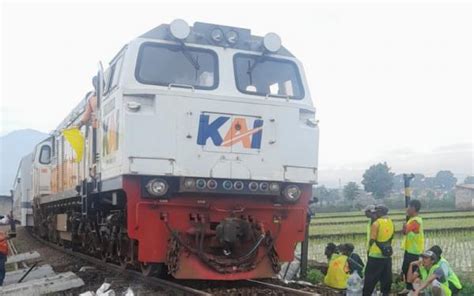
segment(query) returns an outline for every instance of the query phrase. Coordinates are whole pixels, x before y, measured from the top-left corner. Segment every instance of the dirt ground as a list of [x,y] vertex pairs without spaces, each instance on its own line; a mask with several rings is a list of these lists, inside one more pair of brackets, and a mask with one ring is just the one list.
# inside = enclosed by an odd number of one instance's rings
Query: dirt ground
[[84,272],[80,271],[81,267],[91,265],[79,259],[50,248],[38,241],[33,237],[22,227],[17,227],[17,238],[11,239],[17,249],[18,253],[33,251],[37,251],[41,256],[41,260],[38,265],[50,264],[56,273],[71,271],[77,274],[86,284],[82,287],[73,289],[53,295],[76,295],[88,291],[95,291],[105,282],[111,283],[111,287],[116,293],[116,295],[123,295],[129,286],[134,291],[135,295],[168,295],[165,291],[161,291],[155,287],[150,287],[139,281],[131,279],[124,275],[119,273],[98,269],[95,267]]

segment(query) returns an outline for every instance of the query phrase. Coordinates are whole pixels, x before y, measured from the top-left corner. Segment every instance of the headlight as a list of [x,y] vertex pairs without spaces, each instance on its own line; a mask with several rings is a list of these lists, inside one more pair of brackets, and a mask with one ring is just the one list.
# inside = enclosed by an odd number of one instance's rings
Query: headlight
[[250,182],[248,186],[250,191],[254,191],[258,190],[258,186],[259,187],[257,182]]
[[265,49],[266,50],[272,53],[276,53],[281,47],[281,40],[279,36],[277,34],[273,33],[268,33],[264,36],[263,41],[263,45]]
[[168,191],[169,186],[165,180],[156,178],[149,181],[146,185],[146,189],[148,193],[154,196],[161,196],[165,195]]
[[261,182],[259,186],[260,190],[265,192],[268,191],[269,187],[269,184],[266,182]]
[[289,185],[284,189],[283,193],[283,197],[284,197],[286,201],[293,203],[298,201],[301,196],[302,193],[300,188],[296,185]]
[[190,28],[188,24],[183,20],[181,19],[177,19],[170,23],[169,28],[170,32],[173,37],[177,39],[182,40],[186,39],[189,36],[190,32]]

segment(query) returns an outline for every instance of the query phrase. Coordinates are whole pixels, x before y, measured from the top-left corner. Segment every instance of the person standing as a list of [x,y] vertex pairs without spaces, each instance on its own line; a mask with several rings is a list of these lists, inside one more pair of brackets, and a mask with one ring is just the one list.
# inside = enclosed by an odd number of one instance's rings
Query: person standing
[[86,96],[86,103],[85,110],[81,118],[79,123],[78,128],[80,128],[84,125],[91,124],[91,126],[95,129],[99,128],[98,127],[97,112],[97,95],[96,95],[98,87],[98,80],[97,76],[94,76],[92,80],[93,88],[94,86],[94,91],[89,92]]
[[7,241],[9,237],[8,236],[4,231],[0,231],[0,286],[3,286],[6,271],[5,268],[5,264],[7,259],[8,251],[8,243]]
[[384,206],[378,206],[376,209],[376,215],[377,219],[371,224],[370,238],[368,252],[368,259],[365,271],[363,294],[365,296],[371,296],[376,285],[380,280],[380,284],[382,295],[387,296],[389,295],[391,289],[392,279],[392,260],[391,256],[393,252],[391,245],[394,233],[394,228],[393,221],[388,216],[388,209]]
[[368,219],[367,232],[367,247],[368,249],[370,239],[370,235],[372,223],[376,220],[376,214],[375,205],[369,205],[365,207],[364,211],[365,215],[369,220]]
[[405,279],[406,287],[400,294],[407,294],[413,290],[413,285],[406,280],[410,264],[410,263],[418,260],[424,249],[425,245],[424,240],[423,221],[419,214],[421,208],[421,204],[419,200],[413,199],[408,204],[406,211],[409,220],[403,225],[402,232],[403,236],[402,243],[402,250],[404,250],[404,257],[402,265],[402,277]]

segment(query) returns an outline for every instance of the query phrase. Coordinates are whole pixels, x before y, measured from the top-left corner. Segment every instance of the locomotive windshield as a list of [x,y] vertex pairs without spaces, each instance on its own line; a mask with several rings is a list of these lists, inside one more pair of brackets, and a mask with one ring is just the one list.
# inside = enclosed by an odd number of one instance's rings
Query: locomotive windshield
[[249,94],[265,96],[271,96],[295,99],[302,99],[304,95],[304,91],[297,66],[292,61],[274,58],[266,56],[259,56],[243,54],[237,54],[234,58],[234,63],[236,82],[237,87],[240,92]]
[[135,74],[136,78],[140,83],[158,85],[168,86],[172,84],[184,86],[190,86],[200,89],[213,89],[217,87],[218,80],[217,61],[217,56],[213,51],[202,49],[188,47],[184,47],[180,45],[172,45],[153,43],[144,43],[141,48],[138,57],[137,66]]

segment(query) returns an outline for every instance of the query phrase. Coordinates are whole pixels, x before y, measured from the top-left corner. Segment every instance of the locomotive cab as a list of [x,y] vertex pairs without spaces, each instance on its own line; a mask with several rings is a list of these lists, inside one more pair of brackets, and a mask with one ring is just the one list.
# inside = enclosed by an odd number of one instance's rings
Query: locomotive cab
[[[314,109],[301,64],[288,50],[281,46],[279,38],[272,33],[265,38],[252,36],[250,30],[196,22],[192,28],[182,23],[174,31],[173,24],[159,26],[128,44],[122,62],[115,58],[115,70],[120,66],[121,72],[115,95],[104,96],[102,115],[105,122],[103,149],[102,175],[104,187],[114,186],[105,179],[120,170],[123,175],[123,187],[127,197],[129,236],[138,240],[138,260],[149,265],[165,263],[174,277],[181,278],[237,279],[272,276],[278,269],[278,262],[292,260],[296,243],[303,240],[307,208],[312,186],[317,180],[317,144],[318,130]],[[129,226],[138,225],[138,229]]]
[[50,194],[51,192],[51,174],[52,150],[51,139],[47,139],[36,146],[34,155],[33,168],[33,197],[38,197]]

